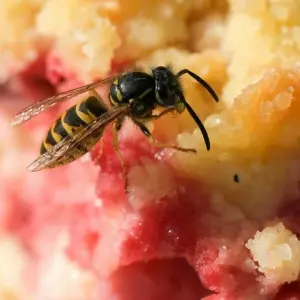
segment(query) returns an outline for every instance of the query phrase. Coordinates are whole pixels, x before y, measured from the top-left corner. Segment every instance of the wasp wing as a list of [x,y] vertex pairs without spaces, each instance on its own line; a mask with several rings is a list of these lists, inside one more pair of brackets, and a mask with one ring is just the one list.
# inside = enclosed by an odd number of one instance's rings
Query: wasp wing
[[19,125],[29,120],[43,111],[49,108],[54,106],[58,103],[66,101],[79,95],[90,90],[98,87],[101,85],[109,83],[114,81],[115,77],[110,77],[103,80],[101,80],[70,90],[57,94],[51,97],[47,98],[27,107],[21,111],[17,114],[12,122],[13,126]]
[[102,128],[115,120],[115,119],[128,113],[130,109],[129,105],[117,107],[110,110],[89,124],[81,131],[77,134],[73,136],[68,136],[64,138],[58,143],[48,151],[41,155],[32,163],[27,167],[27,170],[33,172],[42,170],[59,161],[66,155],[75,148],[79,145],[84,142],[84,140],[92,134],[96,133],[100,128]]

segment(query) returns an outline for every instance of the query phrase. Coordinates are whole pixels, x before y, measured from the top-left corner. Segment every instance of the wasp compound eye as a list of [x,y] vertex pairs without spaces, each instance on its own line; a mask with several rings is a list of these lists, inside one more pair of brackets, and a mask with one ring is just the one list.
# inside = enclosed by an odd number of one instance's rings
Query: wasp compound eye
[[158,104],[164,107],[170,107],[175,105],[176,101],[176,90],[175,88],[177,85],[173,83],[178,81],[178,80],[175,76],[168,68],[162,67],[158,67],[153,70],[153,74],[155,81],[155,98]]

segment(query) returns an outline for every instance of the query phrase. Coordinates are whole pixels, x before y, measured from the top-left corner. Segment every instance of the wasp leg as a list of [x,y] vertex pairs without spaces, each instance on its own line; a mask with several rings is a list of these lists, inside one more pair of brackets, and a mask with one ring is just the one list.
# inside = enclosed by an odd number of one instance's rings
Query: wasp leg
[[113,125],[113,146],[116,153],[121,164],[123,176],[125,181],[125,191],[127,194],[128,190],[128,183],[127,172],[125,164],[122,156],[119,149],[118,144],[118,132],[121,128],[123,120],[124,119],[118,119]]
[[[166,109],[157,115],[150,115],[142,118],[141,121],[144,123],[156,120],[163,116],[164,115],[173,111],[174,111],[174,108],[168,108]],[[138,125],[141,123],[136,124]],[[138,118],[137,121],[139,121]]]
[[99,142],[100,144],[99,151],[94,160],[95,160],[96,164],[97,163],[99,162],[101,157],[103,153],[103,138],[101,138]]
[[186,148],[178,147],[180,146],[166,144],[162,142],[155,140],[148,129],[144,124],[136,123],[144,134],[148,139],[151,144],[157,147],[162,148],[168,148],[183,152],[189,152],[196,153],[196,150],[194,149]]

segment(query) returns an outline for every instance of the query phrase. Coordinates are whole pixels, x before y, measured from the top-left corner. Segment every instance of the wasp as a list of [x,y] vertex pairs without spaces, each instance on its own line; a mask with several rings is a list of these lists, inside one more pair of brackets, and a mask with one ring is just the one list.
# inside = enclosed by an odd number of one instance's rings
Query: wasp
[[[125,174],[123,160],[118,148],[118,132],[121,128],[125,118],[129,118],[143,133],[153,145],[164,148],[171,148],[185,152],[197,152],[193,149],[187,149],[172,145],[167,145],[154,140],[146,125],[150,121],[155,120],[170,112],[181,113],[187,110],[201,131],[207,150],[210,150],[210,139],[203,124],[186,100],[180,79],[182,75],[188,74],[207,90],[215,101],[218,102],[218,98],[212,87],[199,76],[187,69],[180,70],[177,74],[170,67],[158,66],[148,73],[141,71],[130,71],[70,90],[45,99],[30,106],[19,112],[13,120],[13,125],[19,125],[29,120],[43,111],[49,108],[87,92],[88,96],[70,108],[61,116],[57,119],[49,130],[41,146],[40,156],[27,167],[27,171],[38,171],[48,168],[52,168],[70,163],[87,153],[101,138],[105,129],[109,124],[113,123],[113,145],[120,160]],[[110,105],[106,104],[95,89],[105,84],[110,84],[108,95]],[[154,110],[158,108],[162,111],[158,114],[154,114]]]

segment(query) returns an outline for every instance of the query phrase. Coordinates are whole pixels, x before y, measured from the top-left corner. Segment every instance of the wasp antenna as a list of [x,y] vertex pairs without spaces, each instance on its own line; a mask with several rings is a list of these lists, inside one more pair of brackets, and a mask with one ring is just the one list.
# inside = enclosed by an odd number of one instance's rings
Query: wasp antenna
[[186,74],[190,75],[193,78],[205,88],[210,94],[216,102],[219,102],[219,99],[216,93],[212,87],[203,79],[194,73],[187,69],[183,69],[178,72],[176,76],[178,78],[183,75]]
[[206,146],[208,152],[210,149],[210,140],[207,132],[204,125],[192,108],[187,102],[185,99],[185,98],[181,92],[178,93],[178,94],[181,100],[182,101],[183,101],[190,115],[193,119],[197,125],[201,132]]

